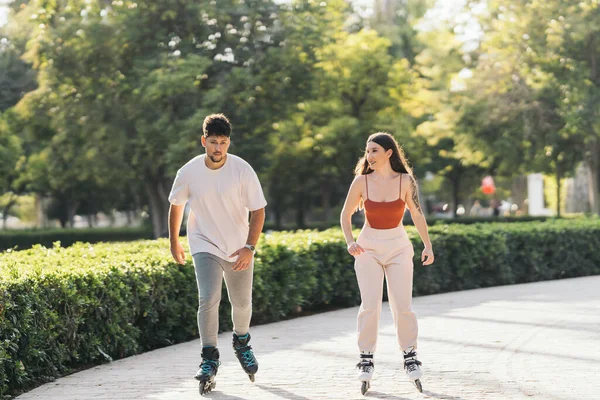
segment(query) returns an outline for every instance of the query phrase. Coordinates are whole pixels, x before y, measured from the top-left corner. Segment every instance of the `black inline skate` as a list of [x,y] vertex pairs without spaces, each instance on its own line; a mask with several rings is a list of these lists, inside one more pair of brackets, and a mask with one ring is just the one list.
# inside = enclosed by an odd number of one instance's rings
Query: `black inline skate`
[[202,350],[202,360],[200,367],[195,376],[195,379],[199,381],[199,386],[200,394],[203,395],[209,393],[216,385],[215,378],[220,364],[219,357],[220,357],[218,349],[215,347],[204,347]]
[[233,348],[238,359],[242,367],[249,377],[250,381],[255,382],[255,375],[258,370],[258,363],[254,355],[251,346],[247,343],[249,343],[251,337],[249,333],[239,336],[233,333]]

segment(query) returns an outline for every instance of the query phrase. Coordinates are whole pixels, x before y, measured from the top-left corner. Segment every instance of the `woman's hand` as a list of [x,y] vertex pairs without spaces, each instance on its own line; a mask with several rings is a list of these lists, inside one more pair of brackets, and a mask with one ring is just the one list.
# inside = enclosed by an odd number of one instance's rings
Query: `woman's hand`
[[433,251],[431,247],[425,247],[422,253],[421,260],[424,266],[425,265],[431,265],[434,261],[434,255]]
[[364,253],[365,250],[357,243],[355,242],[351,242],[347,247],[349,254],[356,257],[363,253]]

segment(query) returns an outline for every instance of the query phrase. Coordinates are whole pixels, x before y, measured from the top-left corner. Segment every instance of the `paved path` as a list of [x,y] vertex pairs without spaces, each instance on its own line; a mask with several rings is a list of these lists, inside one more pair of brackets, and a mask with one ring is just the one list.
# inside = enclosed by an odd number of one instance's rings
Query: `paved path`
[[[600,399],[600,276],[590,277],[475,290],[420,297],[415,299],[414,307],[419,316],[420,332],[419,350],[426,374],[423,379],[424,391],[421,395],[405,377],[395,342],[390,311],[384,303],[374,378],[367,399]],[[207,398],[234,400],[286,399],[291,400],[324,399],[361,399],[359,382],[355,380],[354,366],[357,361],[354,326],[357,307],[252,328],[253,344],[260,363],[260,370],[255,383],[251,383],[243,373],[230,348],[230,333],[220,335],[222,365],[219,371],[217,387]],[[192,341],[100,366],[57,380],[18,397],[19,400],[128,399],[147,399],[176,400],[199,399],[198,384],[192,377],[199,361],[199,341]]]

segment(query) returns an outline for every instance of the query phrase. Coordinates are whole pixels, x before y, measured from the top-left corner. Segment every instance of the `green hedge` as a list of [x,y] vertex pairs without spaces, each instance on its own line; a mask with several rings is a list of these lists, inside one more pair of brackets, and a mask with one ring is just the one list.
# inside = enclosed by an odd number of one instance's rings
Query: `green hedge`
[[[495,217],[491,216],[487,217],[482,217],[466,216],[454,218],[437,218],[433,217],[427,218],[427,222],[430,226],[439,224],[443,225],[450,224],[466,224],[489,223],[513,223],[536,222],[542,222],[560,219],[552,216],[534,216],[525,215],[521,216],[501,216]],[[569,217],[573,219],[581,217]],[[412,224],[412,221],[408,221],[408,224]]]
[[[444,218],[428,217],[427,222],[429,226],[439,225],[458,224],[467,225],[481,223],[513,223],[536,222],[542,222],[566,218],[564,217],[559,218],[551,216],[533,216],[523,215],[525,216],[475,217],[470,216],[453,218]],[[307,229],[315,229],[321,231],[326,230],[339,225],[339,219],[326,221],[312,222],[307,223]],[[275,231],[282,231],[272,222],[266,222],[264,231],[272,230]],[[283,226],[283,230],[295,230],[297,225],[294,223],[288,223]],[[405,226],[412,226],[413,223],[408,212],[403,222]],[[581,214],[570,216],[566,219],[582,219],[586,217]]]
[[153,238],[151,229],[144,227],[137,228],[103,228],[69,229],[37,229],[0,231],[0,252],[8,249],[19,250],[30,248],[37,244],[48,247],[52,247],[54,242],[60,242],[62,246],[66,247],[78,242],[96,243],[101,242],[132,241]]
[[[197,301],[195,278],[190,256],[186,265],[181,266],[171,262],[167,239],[162,240],[90,245],[80,243],[67,248],[37,246],[28,250],[0,254],[0,395],[14,393],[65,374],[79,367],[113,358],[123,357],[197,337],[196,317]],[[415,244],[415,264],[414,293],[418,295],[488,286],[596,274],[600,274],[600,219],[515,224],[511,223],[433,226],[430,230],[436,256],[435,265],[421,268],[419,260],[422,247],[414,227],[406,228]],[[332,229],[324,232],[308,231],[284,232],[262,235],[256,259],[253,298],[253,324],[275,321],[296,315],[301,309],[310,311],[358,305],[359,295],[353,269],[353,259],[347,254],[341,230]],[[220,314],[221,330],[231,330],[229,305],[224,294]]]
[[[8,249],[19,250],[27,249],[37,244],[50,248],[56,242],[60,242],[62,247],[66,247],[78,242],[90,243],[132,241],[144,239],[152,239],[153,235],[151,229],[147,227],[131,228],[116,228],[54,229],[36,229],[0,231],[0,252]],[[464,224],[510,222],[520,223],[525,222],[541,222],[553,219],[552,217],[542,217],[520,216],[518,217],[501,217],[497,218],[469,217],[450,219],[440,219],[432,218],[428,219],[428,225]],[[310,223],[310,229],[322,231],[329,229],[333,226],[337,226],[337,221]],[[276,230],[274,224],[266,223],[264,231]],[[407,226],[412,225],[412,221],[408,218],[404,221]],[[185,234],[185,227],[182,227],[182,234]],[[293,227],[287,226],[288,230]]]

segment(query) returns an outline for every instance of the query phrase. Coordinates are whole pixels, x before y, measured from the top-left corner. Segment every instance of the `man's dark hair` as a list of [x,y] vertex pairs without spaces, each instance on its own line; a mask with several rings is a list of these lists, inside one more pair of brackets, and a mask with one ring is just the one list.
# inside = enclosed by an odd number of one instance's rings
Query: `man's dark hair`
[[204,119],[203,126],[203,133],[204,137],[215,136],[223,136],[230,137],[232,128],[231,124],[225,115],[221,114],[211,114]]

